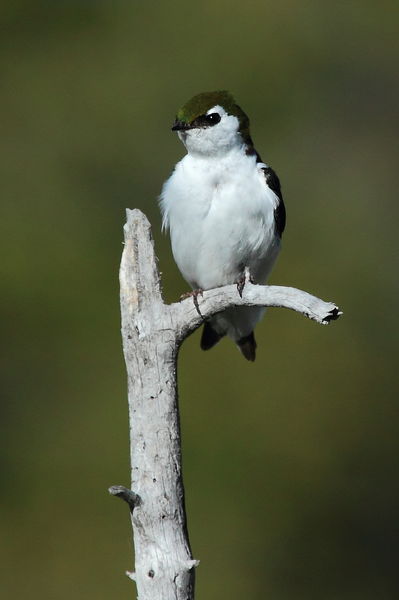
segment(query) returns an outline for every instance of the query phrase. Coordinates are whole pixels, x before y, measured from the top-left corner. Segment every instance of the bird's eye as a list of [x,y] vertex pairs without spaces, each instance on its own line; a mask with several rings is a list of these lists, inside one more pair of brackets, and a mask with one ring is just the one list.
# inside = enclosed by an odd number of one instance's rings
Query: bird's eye
[[221,118],[220,114],[216,112],[209,114],[203,114],[199,116],[194,120],[190,124],[190,129],[199,128],[208,128],[215,125],[220,122]]
[[208,115],[205,115],[205,120],[208,125],[214,125],[220,122],[221,118],[219,114],[220,113],[215,112]]

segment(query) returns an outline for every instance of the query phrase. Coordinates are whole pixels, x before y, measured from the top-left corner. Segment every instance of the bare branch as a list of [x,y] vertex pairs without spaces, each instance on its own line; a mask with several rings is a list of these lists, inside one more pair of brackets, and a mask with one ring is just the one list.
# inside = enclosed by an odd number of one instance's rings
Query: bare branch
[[343,314],[334,303],[323,301],[305,292],[289,287],[252,285],[246,277],[245,286],[231,285],[207,291],[178,303],[167,305],[163,303],[159,276],[149,222],[139,210],[127,210],[127,223],[125,227],[125,246],[120,267],[122,331],[123,345],[128,377],[131,465],[131,486],[134,492],[122,486],[112,486],[109,491],[127,502],[130,508],[136,557],[135,572],[127,572],[128,576],[135,581],[139,600],[194,600],[195,569],[199,562],[192,556],[187,530],[181,460],[181,451],[177,385],[177,358],[179,344],[207,318],[232,306],[268,306],[290,308],[324,325]]
[[124,227],[125,241],[125,247],[122,256],[120,271],[121,296],[132,311],[136,305],[152,305],[156,302],[162,304],[162,298],[159,274],[150,224],[145,215],[137,209],[132,210],[126,209],[127,221]]
[[257,306],[289,308],[321,324],[326,324],[343,314],[337,305],[331,302],[326,302],[308,293],[292,287],[255,285],[247,281],[241,297],[236,285],[230,285],[205,291],[197,297],[198,310],[192,298],[188,298],[179,303],[174,304],[170,307],[174,312],[179,331],[179,339],[183,339],[199,326],[205,320],[229,307],[236,306]]
[[140,497],[131,490],[123,486],[119,485],[109,487],[108,491],[111,495],[119,497],[124,500],[128,504],[131,511],[137,506],[141,503]]

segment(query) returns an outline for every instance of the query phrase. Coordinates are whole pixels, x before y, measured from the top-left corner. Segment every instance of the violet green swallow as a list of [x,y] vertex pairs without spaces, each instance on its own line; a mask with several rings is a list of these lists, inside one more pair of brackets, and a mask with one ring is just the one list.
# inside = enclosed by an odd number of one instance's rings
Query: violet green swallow
[[[170,177],[164,184],[160,198],[164,229],[169,228],[173,255],[181,274],[194,290],[205,290],[243,281],[244,272],[249,273],[253,283],[264,283],[269,275],[279,252],[285,223],[285,209],[278,177],[272,169],[262,161],[253,144],[250,134],[248,117],[236,103],[232,95],[227,90],[197,94],[179,110],[172,128],[186,147],[187,153],[176,165]],[[226,335],[233,339],[246,359],[254,362],[256,353],[254,328],[266,310],[259,307],[240,307],[228,309],[205,322],[201,340],[201,348],[207,351]]]

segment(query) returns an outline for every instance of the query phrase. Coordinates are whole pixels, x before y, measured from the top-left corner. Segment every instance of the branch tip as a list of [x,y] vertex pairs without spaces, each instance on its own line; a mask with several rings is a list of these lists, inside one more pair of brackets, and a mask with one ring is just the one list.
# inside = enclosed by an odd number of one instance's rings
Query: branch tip
[[189,571],[190,570],[194,568],[194,567],[198,567],[200,563],[200,561],[196,559],[192,559],[192,560],[187,561],[186,560],[185,565]]
[[331,321],[336,320],[344,313],[336,306],[323,318],[322,323],[325,324],[329,324]]

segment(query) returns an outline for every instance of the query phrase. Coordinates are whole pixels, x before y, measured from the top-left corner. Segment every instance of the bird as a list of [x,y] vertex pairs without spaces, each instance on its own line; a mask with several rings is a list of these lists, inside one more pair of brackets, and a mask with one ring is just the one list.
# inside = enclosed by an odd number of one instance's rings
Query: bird
[[[224,90],[196,94],[179,109],[171,129],[176,132],[188,153],[176,164],[170,176],[163,185],[159,199],[163,230],[169,230],[173,257],[183,277],[191,287],[194,298],[205,290],[236,283],[240,293],[248,275],[252,283],[265,283],[279,254],[286,218],[285,208],[279,178],[272,168],[263,162],[253,143],[250,133],[249,118],[236,102],[233,95]],[[253,329],[265,312],[264,307],[231,307],[204,322],[200,345],[203,350],[209,350],[225,336],[231,337],[247,361],[255,361],[257,345]]]

